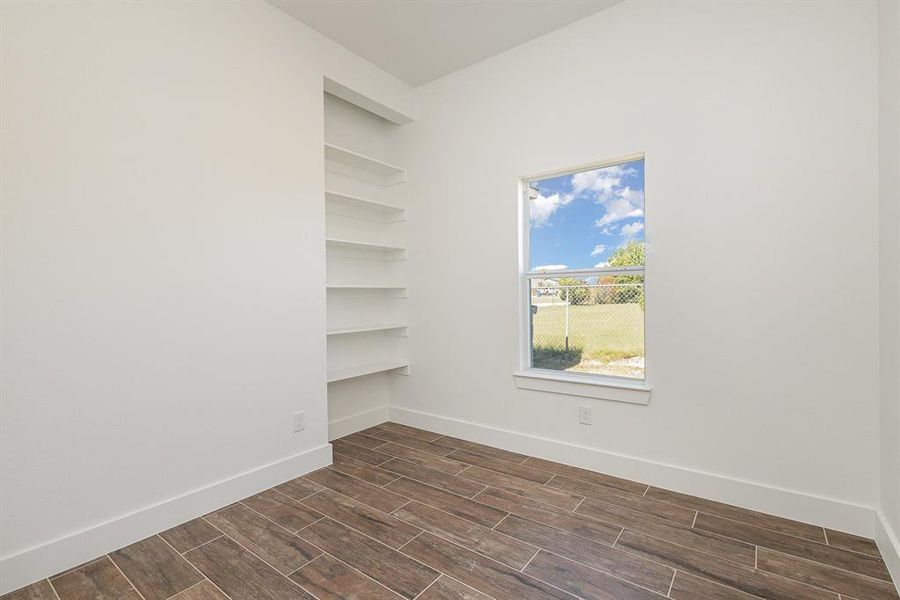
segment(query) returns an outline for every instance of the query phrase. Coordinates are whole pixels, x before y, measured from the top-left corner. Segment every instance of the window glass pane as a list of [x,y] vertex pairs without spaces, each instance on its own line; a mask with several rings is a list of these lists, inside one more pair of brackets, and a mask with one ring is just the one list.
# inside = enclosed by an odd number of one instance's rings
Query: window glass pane
[[530,218],[529,222],[530,270],[581,269],[604,266],[608,263],[615,263],[619,266],[644,254],[632,252],[624,257],[621,249],[632,243],[644,243],[644,160],[630,162],[564,176],[555,177],[529,183]]
[[532,367],[536,368],[640,379],[644,379],[644,275],[627,275],[578,278],[564,277],[530,279],[531,325],[531,346]]

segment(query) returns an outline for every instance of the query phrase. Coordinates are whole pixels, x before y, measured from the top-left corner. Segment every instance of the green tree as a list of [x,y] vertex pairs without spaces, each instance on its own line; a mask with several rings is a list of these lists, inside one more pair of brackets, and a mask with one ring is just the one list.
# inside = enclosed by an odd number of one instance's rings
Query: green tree
[[[638,303],[643,311],[645,306],[644,287],[643,288],[644,279],[643,275],[622,275],[609,278],[619,285],[614,294],[616,303]],[[608,261],[608,266],[613,267],[644,266],[645,262],[645,253],[644,242],[632,240],[619,248],[611,255]]]
[[642,241],[635,241],[633,240],[615,250],[608,260],[608,266],[613,267],[639,266],[643,266],[645,257],[644,244]]
[[589,300],[589,288],[585,286],[585,281],[577,278],[568,277],[559,279],[559,282],[562,287],[560,291],[560,296],[562,300],[567,300],[573,305],[580,305],[587,304]]

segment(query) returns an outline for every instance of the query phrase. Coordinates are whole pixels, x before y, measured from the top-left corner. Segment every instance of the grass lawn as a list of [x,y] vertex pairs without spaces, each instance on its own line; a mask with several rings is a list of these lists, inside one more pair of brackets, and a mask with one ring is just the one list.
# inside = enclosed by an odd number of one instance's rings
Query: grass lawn
[[644,343],[643,312],[639,304],[569,305],[569,351],[565,352],[565,305],[538,305],[537,313],[533,316],[534,348],[533,363],[535,367],[553,369],[567,369],[579,364],[584,360],[595,360],[605,362],[644,355]]

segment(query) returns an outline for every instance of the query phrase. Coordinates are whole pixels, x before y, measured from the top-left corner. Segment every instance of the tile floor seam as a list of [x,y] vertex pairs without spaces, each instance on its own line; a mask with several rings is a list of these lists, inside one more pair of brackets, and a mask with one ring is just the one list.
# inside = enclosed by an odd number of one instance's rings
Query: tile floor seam
[[[391,484],[398,480],[403,478],[403,476],[397,477],[399,478],[383,486],[379,486],[356,476],[336,469],[331,465],[319,470],[329,469],[352,479],[379,489],[384,489],[395,494],[400,495],[395,492],[386,489],[386,486]],[[323,488],[315,493],[319,493],[325,490],[338,491],[321,484],[316,484]],[[301,502],[316,494],[310,494],[298,502]],[[373,468],[377,468],[377,465],[368,465]]]
[[[654,594],[660,595],[658,592],[636,582],[626,579],[608,571],[604,571],[577,561],[573,559],[550,551],[544,548],[538,547],[538,552],[535,553],[535,557],[542,551],[565,560],[586,568],[591,571],[595,571],[603,574],[611,578],[637,588],[648,591]],[[547,581],[541,579],[532,574],[526,573],[524,571],[534,558],[533,556],[527,565],[522,569],[522,573],[573,596],[579,598],[578,594],[566,590]]]
[[[653,501],[683,509],[690,510],[712,517],[719,518],[744,525],[754,527],[775,533],[779,533],[793,537],[825,545],[830,545],[808,537],[799,536],[749,522],[723,516],[700,509],[695,509],[685,505],[669,501],[664,499],[650,498]],[[759,513],[765,516],[806,525],[816,529],[821,528],[812,524],[794,520],[766,513]],[[752,509],[746,509],[742,507],[731,505],[727,505],[742,510],[752,511]],[[862,552],[856,552],[859,554],[867,554]],[[836,548],[841,548],[838,546],[832,546]]]
[[[532,546],[536,548],[534,555],[529,560],[519,571],[520,572],[529,576],[550,586],[577,597],[577,594],[574,594],[556,586],[549,582],[541,579],[531,574],[524,573],[525,568],[528,566],[541,551],[557,556],[593,571],[596,571],[602,573],[615,579],[640,588],[656,593],[655,591],[636,582],[626,579],[608,571],[602,570],[567,556],[563,556],[541,546],[520,539],[502,532],[496,532],[499,534],[525,544]],[[404,547],[415,540],[417,538],[424,533],[428,533],[450,544],[457,546],[489,560],[515,570],[512,566],[497,559],[482,553],[477,550],[464,546],[432,531],[424,529],[412,539],[398,549],[399,552]],[[445,512],[438,508],[428,505],[432,508],[441,512]],[[420,562],[419,560],[412,557],[407,554],[403,553],[406,556]],[[607,546],[604,544],[601,545],[608,548],[612,548],[612,546]],[[453,577],[448,574],[444,574],[451,578]],[[620,548],[616,550],[622,551]],[[654,564],[660,564],[659,562]]]
[[[276,487],[280,486],[288,482],[284,482],[281,484],[277,484],[277,486],[270,487],[262,491],[267,491],[271,490],[286,498],[295,502],[301,502],[306,499],[320,492],[322,490],[318,490],[307,495],[300,499],[294,498],[276,489]],[[305,481],[310,481],[305,479],[305,475],[298,477],[299,478],[304,478]],[[220,508],[216,510],[221,510]],[[288,480],[291,481],[293,480]],[[240,501],[245,499],[245,498]],[[224,508],[226,507],[221,507]]]
[[615,548],[617,543],[624,532],[625,531],[625,527],[623,526],[620,531],[617,535],[614,541],[610,547]]
[[413,598],[413,600],[417,600],[441,578],[441,577],[445,575],[441,572],[436,570],[438,572],[438,576]]
[[415,500],[409,499],[408,498],[407,502],[393,510],[393,511],[386,513],[390,516],[394,516],[394,513],[404,508],[413,502]]
[[[691,576],[705,581],[711,583],[721,586],[727,589],[736,590],[743,593],[755,598],[762,600],[767,600],[765,597],[745,591],[709,578],[698,574],[694,572],[690,572],[692,573],[687,573]],[[830,593],[833,593],[828,590],[823,590]],[[686,572],[683,569],[682,572]]]
[[[520,542],[536,547],[538,551],[529,561],[529,564],[537,555],[541,551],[563,558],[566,560],[587,568],[591,570],[600,572],[635,586],[640,587],[658,593],[654,590],[641,584],[621,576],[617,575],[609,570],[605,570],[572,557],[560,554],[542,546],[523,540],[512,535],[505,534],[498,532]],[[613,549],[623,554],[643,560],[647,562],[674,570],[678,570],[669,565],[646,558],[638,554],[630,552],[626,549],[615,547],[615,543],[611,546],[585,538],[580,538],[599,545],[608,549]],[[545,527],[552,528],[551,526],[536,523]],[[518,517],[525,520],[530,520],[523,517]],[[619,535],[625,532],[623,528]],[[520,571],[524,572],[525,567]],[[578,535],[570,534],[576,537]]]
[[[227,598],[231,599],[231,596],[227,594],[214,582],[207,577],[206,574],[190,561],[185,555],[187,551],[184,553],[178,553],[178,550],[164,538],[158,534],[161,540],[172,548],[177,553],[206,580],[208,581]],[[223,532],[207,521],[203,516],[198,517],[221,533],[222,534],[192,549],[193,550],[207,544],[219,539],[226,535]],[[194,585],[199,585],[202,581],[196,584]]]
[[[575,513],[580,506],[584,503],[587,498],[585,495],[572,510],[571,512]],[[553,489],[555,488],[550,488]]]
[[274,519],[260,512],[248,504],[244,504],[244,500],[240,500],[234,504],[239,504],[245,508],[250,510],[257,514],[264,519],[269,522],[281,529],[291,534],[295,533]]
[[299,536],[299,532],[321,521],[328,517],[325,515],[323,515],[307,525],[304,526],[292,533],[295,535]]
[[[777,553],[782,554],[803,562],[821,566],[859,577],[876,582],[885,583],[890,585],[894,584],[893,580],[889,581],[840,567],[817,561],[785,552],[769,548],[765,546],[756,546],[764,550]],[[763,568],[759,570],[791,579],[797,581],[801,581],[791,577]],[[898,598],[900,598],[900,592],[898,592]]]
[[[195,546],[188,549],[184,551],[178,551],[176,548],[176,552],[183,556],[185,554],[208,543],[216,540],[223,536],[224,534],[220,532],[220,534],[213,538]],[[160,535],[161,538],[168,543],[168,541]],[[170,544],[168,545],[172,546],[174,550],[174,547]]]
[[[268,566],[277,574],[291,582],[294,585],[298,585],[291,580],[280,570],[271,564],[256,553],[242,544],[231,536],[223,532],[223,536],[219,537],[224,537],[233,542]],[[309,544],[321,553],[324,553],[324,551],[305,539],[301,538],[305,542]],[[185,559],[196,569],[202,573],[199,568],[195,566],[189,557],[185,556]],[[312,561],[307,561],[303,566],[307,564]]]
[[184,589],[169,596],[165,600],[169,600],[180,594],[200,585],[209,580],[201,573],[199,573],[203,576],[201,580]]
[[[365,573],[346,562],[327,552],[322,552],[324,553],[306,565],[295,571],[292,574],[307,566],[316,560],[325,556],[327,556],[338,562],[339,562],[347,567],[380,587],[385,589],[392,593],[398,593]],[[303,587],[300,583],[295,582],[298,586]],[[312,592],[308,592],[312,595],[315,596]]]
[[[883,557],[869,554],[829,544],[803,537],[794,535],[780,531],[767,528],[708,513],[702,513],[705,515],[749,527],[789,537],[793,539],[840,551],[851,553],[856,556],[879,559],[883,562]],[[712,531],[694,526],[697,530],[742,542],[746,544],[753,545],[749,542]],[[782,552],[782,553],[797,556],[789,552]],[[776,549],[761,545],[772,550]],[[695,525],[697,520],[695,517]],[[698,511],[698,514],[703,511]]]
[[124,578],[135,591],[142,600],[147,600],[144,596],[131,580],[124,572],[111,556],[111,552],[105,555]]
[[[408,558],[426,567],[439,573],[444,574],[443,572],[402,551],[402,549],[414,541],[423,534],[427,533],[445,542],[458,547],[515,571],[515,568],[492,557],[486,555],[476,550],[463,546],[432,531],[422,529],[418,534],[398,548],[395,549],[374,538],[339,521],[336,522],[390,549],[395,551]],[[531,575],[529,576],[562,591],[566,591],[549,583]],[[542,549],[538,547],[538,552]]]
[[[434,532],[423,528],[416,536],[400,547],[402,548],[411,543],[422,534],[427,533],[442,540],[443,541],[478,555],[483,558],[490,560],[513,570],[517,570],[513,566],[485,554],[477,550],[463,546],[463,545]],[[405,556],[423,564],[420,560],[413,557],[405,553],[404,554],[400,548],[396,550]],[[437,571],[438,569],[432,567],[428,567]]]
[[[432,483],[429,483],[408,475],[400,475],[394,480],[381,487],[401,496],[403,495],[389,489],[386,487],[402,479],[406,479],[444,491],[448,493],[453,494],[462,498],[473,499],[475,496],[464,496],[438,486]],[[478,485],[482,485],[483,489],[475,494],[476,495],[484,491],[488,486],[479,482],[462,478],[460,478],[461,481]],[[458,477],[459,474],[455,475],[451,475],[435,471],[442,475],[446,475],[449,477]],[[415,466],[421,466],[420,464]],[[424,468],[428,467],[421,467]]]
[[391,481],[380,486],[383,489],[387,488],[388,485],[390,485],[403,478],[403,476],[398,476],[397,478]]
[[[539,482],[493,468],[489,466],[486,466],[469,463],[462,463],[467,466],[459,472],[452,476],[458,476],[464,471],[471,467],[476,467],[506,476],[511,477],[515,477],[524,481],[540,486],[546,486],[550,489],[557,489],[546,485],[556,476],[552,473],[551,476],[546,482]],[[456,461],[460,463],[464,461]],[[558,490],[562,492],[566,490]],[[540,470],[539,468],[534,470]]]
[[[802,584],[808,587],[830,594],[836,594],[837,592],[833,590],[809,583],[806,581],[762,568],[758,570],[768,575],[793,582]],[[681,548],[717,558],[741,568],[752,568],[747,565],[741,564],[722,557],[685,546],[681,544],[660,539],[648,534],[637,532],[635,533]],[[744,591],[732,586],[704,577],[696,572],[690,572],[689,574],[696,577],[719,584],[731,589],[738,589],[738,591]],[[885,582],[882,580],[835,567],[834,568],[878,582]],[[616,549],[634,556],[642,557],[640,554],[630,551],[630,549],[621,547],[616,547]],[[811,563],[828,567],[829,565],[789,555]],[[665,563],[650,559],[646,559],[653,563],[674,568]],[[755,597],[760,597],[753,594],[749,594]],[[681,572],[686,572],[683,568]]]
[[532,556],[529,559],[522,567],[522,568],[518,570],[524,574],[525,570],[531,563],[538,554],[544,549],[536,546],[536,550]]
[[[417,451],[443,458],[445,458],[451,453],[455,452],[455,449],[451,449],[443,454],[436,453],[427,451],[420,448],[416,448],[395,440],[388,440],[372,435],[371,437],[385,442],[371,449],[375,450],[391,443],[401,446],[408,449]],[[430,442],[425,442],[422,439],[423,443],[430,444]]]
[[[595,539],[587,537],[566,529],[561,528],[557,526],[539,522],[533,519],[519,515],[514,512],[508,512],[506,516],[513,515],[568,534],[572,535],[581,539],[607,546],[608,545]],[[596,522],[610,527],[624,529],[622,526],[608,523],[577,512],[574,516],[588,519],[591,522]],[[564,510],[554,506],[532,501],[541,506],[547,506],[559,510]],[[480,503],[493,508],[497,508],[491,505],[482,502]],[[478,501],[477,497],[472,500]]]
[[95,563],[103,559],[106,555],[105,554],[90,560],[82,563],[53,575],[46,577],[47,580],[52,582],[53,579],[57,579],[74,571],[82,569]]
[[[388,516],[393,516],[393,512],[400,509],[414,501],[406,496],[390,490],[386,490],[402,498],[407,500],[406,503],[389,512],[383,510],[365,502],[347,495],[337,490],[329,488],[325,488],[327,491],[347,499],[352,502],[356,502],[376,511],[383,513]],[[326,518],[330,518],[332,520],[343,524],[343,522],[329,515],[316,511],[323,516],[318,519],[314,522],[298,530],[298,532]],[[303,504],[308,508],[315,510],[310,506]]]
[[[703,550],[699,550],[683,544],[678,544],[662,538],[646,533],[636,532],[638,533],[654,539],[673,544],[686,549],[695,551],[712,556],[717,556],[709,552]],[[605,521],[595,517],[581,513],[575,513],[572,511],[575,514],[580,517],[588,519],[592,521],[596,521],[610,526],[622,528],[622,531],[618,534],[621,535],[627,527],[614,523],[610,521]],[[720,538],[752,547],[754,545],[739,539],[734,538],[713,532],[711,532],[701,529],[696,529],[696,531],[702,532],[706,534],[710,534],[719,538]],[[558,508],[553,505],[548,505],[545,503],[529,498],[525,498],[525,499],[540,505],[543,506],[547,506],[559,510],[566,510]],[[661,519],[677,527],[685,527],[684,525],[667,519]],[[635,513],[639,516],[646,516],[646,513],[625,508],[624,510],[628,510],[630,512]],[[732,560],[728,559],[723,559],[736,564],[746,567],[750,566],[745,564],[736,562]],[[695,521],[700,512],[699,510],[695,515]],[[795,555],[789,553],[784,553],[794,557]],[[816,561],[810,561],[819,564],[826,564],[824,563],[819,563]],[[597,541],[590,538],[584,538],[593,541]],[[501,488],[500,491],[506,491]],[[554,527],[554,529],[559,529],[558,527]],[[688,529],[694,529],[692,525],[692,527]],[[513,492],[506,492],[511,494]],[[583,537],[582,535],[577,537]],[[856,573],[851,571],[850,571],[852,573]]]
[[493,526],[489,529],[496,531],[496,528],[501,524],[509,517],[511,513],[507,512],[507,514],[505,515]]
[[61,598],[52,581],[50,578],[46,579],[52,590],[57,600],[61,600]]

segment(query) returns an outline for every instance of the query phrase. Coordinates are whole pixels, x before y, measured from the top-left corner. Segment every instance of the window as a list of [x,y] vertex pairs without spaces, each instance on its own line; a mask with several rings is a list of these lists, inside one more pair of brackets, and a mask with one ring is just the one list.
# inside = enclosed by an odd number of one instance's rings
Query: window
[[616,381],[635,384],[645,380],[644,325],[644,156],[632,156],[624,159],[561,173],[523,180],[522,286],[523,322],[521,368],[532,375],[581,376],[576,379],[585,382]]

